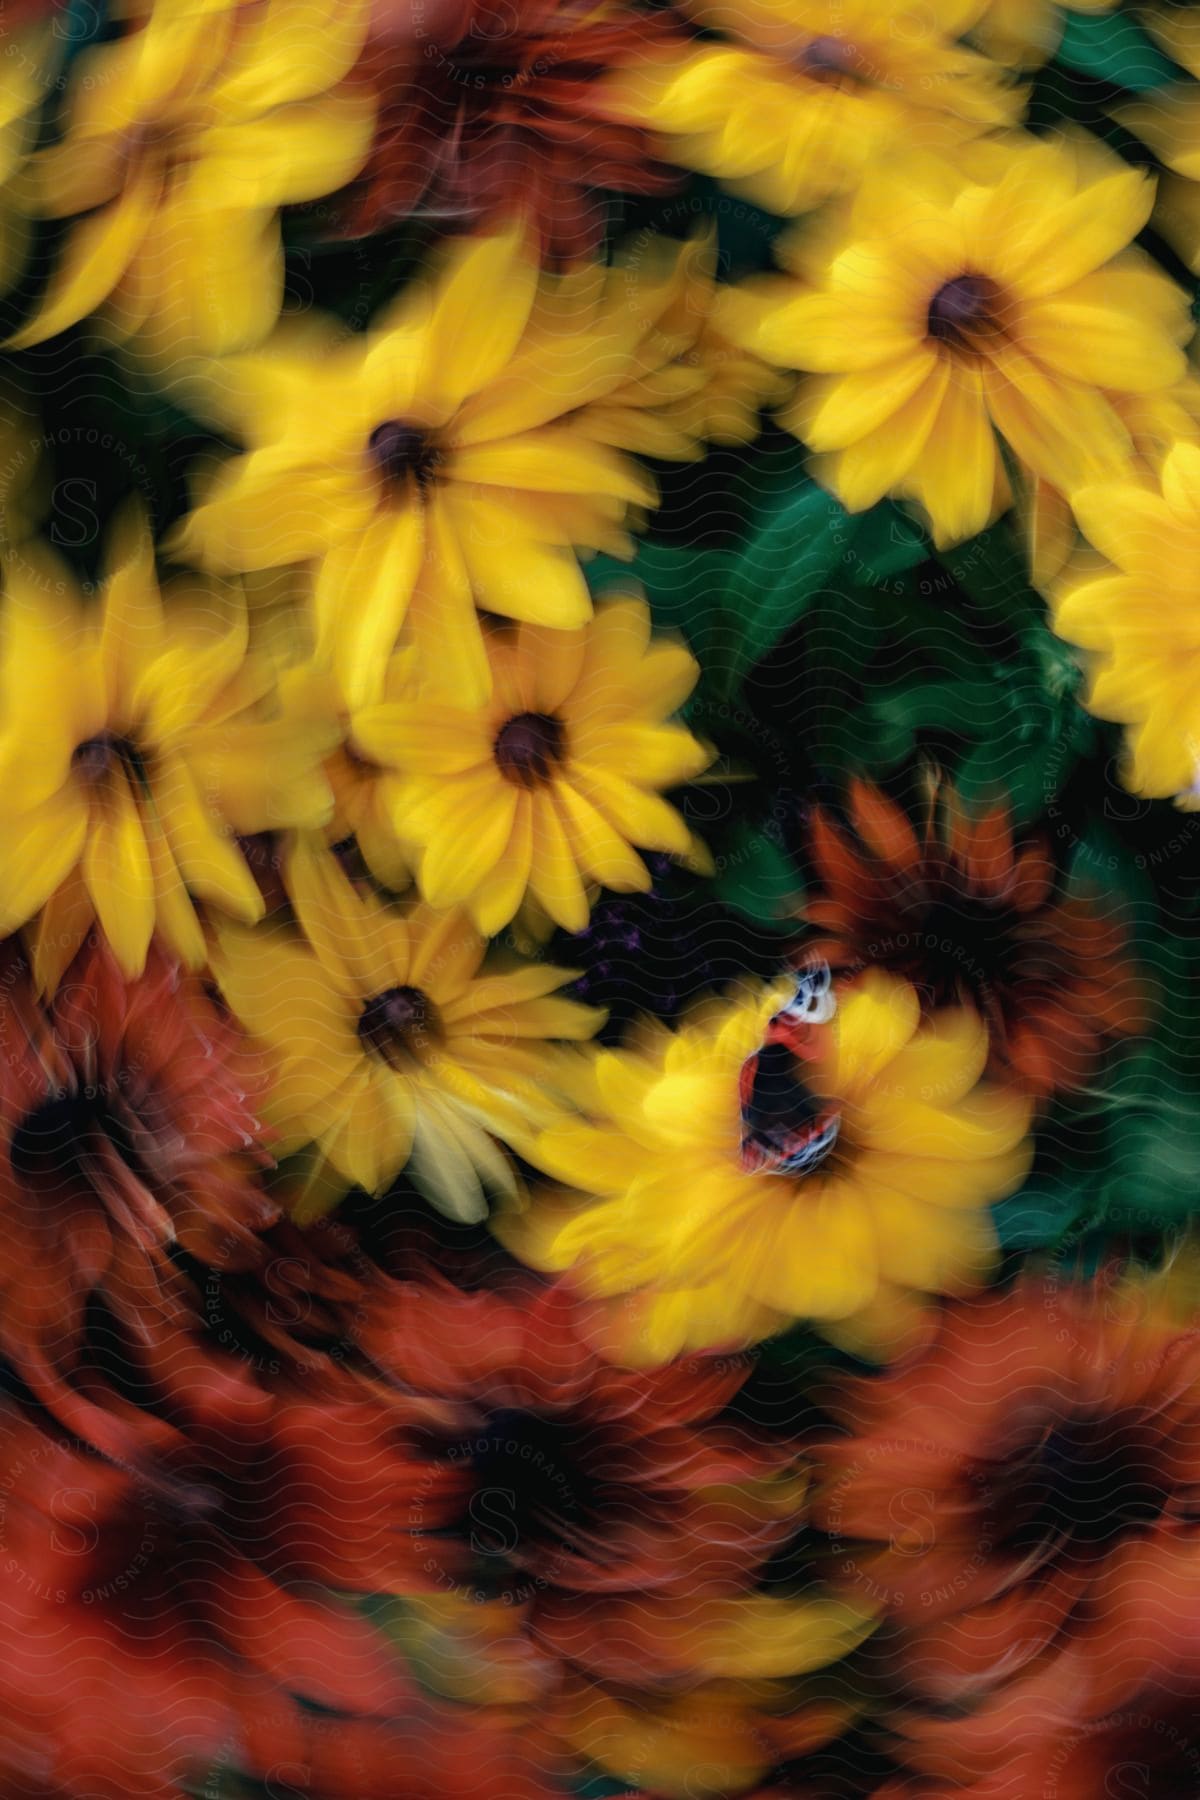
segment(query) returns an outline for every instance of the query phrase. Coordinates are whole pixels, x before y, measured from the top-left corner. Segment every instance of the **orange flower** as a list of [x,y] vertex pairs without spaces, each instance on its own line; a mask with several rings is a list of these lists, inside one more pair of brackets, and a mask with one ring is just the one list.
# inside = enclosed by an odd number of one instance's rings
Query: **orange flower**
[[9,1401],[0,1406],[0,1478],[4,1484],[0,1609],[22,1652],[0,1660],[0,1767],[8,1793],[66,1800],[179,1800],[217,1781],[240,1789],[246,1780],[327,1800],[429,1800],[450,1794],[469,1800],[532,1800],[546,1791],[511,1739],[486,1713],[456,1715],[417,1692],[383,1632],[361,1615],[354,1597],[394,1586],[405,1541],[400,1526],[414,1474],[396,1433],[397,1403],[345,1378],[337,1398],[271,1392],[246,1366],[229,1359],[203,1382],[181,1383],[173,1397],[174,1426],[155,1454],[121,1466],[46,1434]]
[[[1143,1681],[1150,1663],[1176,1655],[1170,1632],[1200,1589],[1200,1546],[1194,1538],[1200,1477],[1200,1337],[1195,1328],[1195,1275],[1177,1267],[1155,1277],[1069,1285],[1053,1270],[1027,1274],[1015,1289],[947,1307],[939,1332],[921,1353],[879,1379],[851,1378],[837,1392],[832,1406],[847,1435],[815,1447],[814,1519],[832,1539],[831,1563],[845,1592],[882,1605],[894,1621],[894,1667],[906,1688],[965,1711],[1039,1668],[1063,1641],[1089,1649],[1087,1680],[1099,1712],[1120,1702],[1122,1683]],[[1150,1608],[1146,1624],[1136,1629],[1137,1606]]]
[[517,1273],[482,1291],[462,1292],[431,1271],[396,1293],[357,1334],[359,1343],[412,1402],[444,1414],[423,1433],[428,1472],[410,1485],[409,1532],[427,1596],[409,1601],[401,1631],[410,1655],[450,1699],[533,1705],[554,1738],[620,1776],[664,1794],[694,1795],[749,1786],[773,1760],[761,1714],[787,1701],[783,1681],[821,1667],[855,1645],[870,1630],[871,1609],[765,1584],[766,1564],[798,1531],[805,1486],[791,1436],[768,1437],[738,1413],[738,1395],[752,1378],[753,1359],[695,1357],[652,1371],[617,1370],[590,1347],[598,1315],[567,1289]]
[[989,1024],[992,1072],[1006,1071],[1035,1096],[1082,1084],[1107,1040],[1146,1029],[1148,992],[1126,957],[1126,932],[1111,900],[1097,893],[1068,892],[1045,837],[1035,832],[1016,837],[1004,805],[969,816],[951,786],[934,794],[920,833],[904,811],[880,790],[860,780],[850,783],[847,827],[818,807],[811,818],[811,857],[823,892],[806,907],[805,917],[818,932],[795,959],[823,958],[837,969],[879,964],[911,980],[928,1006],[956,999],[973,1004]]
[[603,232],[607,211],[606,190],[644,195],[668,192],[679,177],[655,157],[654,135],[637,125],[613,122],[594,103],[598,79],[636,54],[652,55],[684,40],[659,18],[631,10],[616,0],[525,0],[506,8],[470,0],[433,13],[418,6],[406,23],[378,29],[363,55],[358,75],[379,95],[380,109],[371,153],[362,174],[344,194],[338,235],[363,236],[413,214],[436,218],[462,229],[501,221],[509,213],[528,209],[547,261],[565,263],[591,254]]
[[139,1346],[172,1342],[197,1309],[178,1254],[235,1269],[259,1261],[259,1234],[279,1213],[256,1179],[269,1157],[254,1108],[264,1083],[238,1030],[201,984],[152,944],[144,976],[127,983],[105,943],[92,941],[72,964],[49,1005],[37,1002],[27,966],[10,940],[0,985],[0,1204],[6,1248],[0,1275],[0,1345],[25,1382],[66,1427],[116,1453],[122,1453],[125,1428],[140,1417],[95,1379],[73,1384],[90,1306],[103,1308],[109,1333],[127,1331]]

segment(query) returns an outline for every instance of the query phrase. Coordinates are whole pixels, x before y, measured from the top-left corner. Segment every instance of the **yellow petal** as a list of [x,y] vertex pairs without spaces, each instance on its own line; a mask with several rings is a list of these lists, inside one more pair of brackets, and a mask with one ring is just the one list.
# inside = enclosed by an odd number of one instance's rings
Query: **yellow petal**
[[589,906],[570,843],[557,812],[546,796],[539,794],[535,796],[530,877],[530,889],[552,919],[568,931],[577,932],[585,929],[589,915]]
[[920,1010],[918,998],[911,985],[872,968],[838,995],[838,1004],[826,1051],[813,1068],[814,1084],[818,1091],[840,1098],[855,1098],[868,1087],[911,1040],[919,1024]]
[[261,918],[265,909],[263,899],[238,849],[210,818],[187,764],[179,756],[163,755],[156,762],[152,785],[152,800],[163,826],[174,860],[187,887],[200,897],[248,922]]
[[449,906],[464,902],[504,855],[511,836],[517,805],[517,793],[508,783],[491,781],[474,785],[451,798],[447,793],[445,815],[442,825],[421,856],[418,878],[423,896],[433,906]]
[[376,701],[381,695],[386,668],[420,571],[425,542],[424,509],[413,493],[398,508],[380,508],[362,532],[334,547],[322,562],[313,587],[318,656],[332,665],[347,706],[353,709]]
[[299,922],[331,979],[350,996],[362,999],[385,991],[392,984],[387,915],[377,903],[359,897],[338,861],[317,834],[300,833],[289,848],[286,860],[286,881]]
[[110,776],[104,794],[95,803],[82,861],[82,876],[101,926],[126,977],[141,975],[154,926],[155,912],[151,866],[139,813],[123,773]]
[[472,916],[480,931],[493,936],[510,922],[520,907],[529,882],[532,853],[533,809],[527,796],[519,796],[511,834],[502,860],[477,884],[469,903]]
[[88,811],[76,788],[70,784],[31,813],[2,815],[5,853],[0,880],[0,930],[7,934],[19,929],[66,879],[81,857],[88,829]]
[[462,239],[449,251],[447,271],[437,284],[426,340],[423,386],[434,391],[441,416],[448,417],[467,399],[496,380],[510,360],[526,328],[537,285],[538,267],[519,221],[499,234]]
[[159,200],[159,184],[156,178],[144,176],[128,186],[117,200],[74,225],[42,305],[31,321],[8,340],[8,349],[22,349],[46,341],[88,315],[112,294],[149,232]]

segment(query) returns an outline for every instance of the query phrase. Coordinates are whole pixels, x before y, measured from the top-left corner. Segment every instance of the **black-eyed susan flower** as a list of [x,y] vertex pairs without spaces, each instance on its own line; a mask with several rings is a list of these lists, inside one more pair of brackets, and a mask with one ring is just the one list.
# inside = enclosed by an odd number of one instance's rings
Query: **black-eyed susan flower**
[[[454,1700],[535,1707],[549,1737],[657,1793],[683,1796],[742,1789],[771,1759],[767,1712],[792,1682],[853,1649],[872,1627],[874,1608],[815,1588],[799,1593],[770,1580],[769,1558],[794,1538],[803,1520],[806,1481],[793,1432],[766,1433],[739,1414],[739,1398],[753,1375],[752,1358],[693,1358],[648,1371],[614,1370],[589,1339],[592,1309],[564,1282],[549,1286],[517,1271],[484,1290],[461,1292],[430,1269],[372,1311],[356,1337],[396,1387],[430,1412],[420,1446],[428,1471],[413,1483],[408,1523],[414,1565],[433,1578],[408,1602],[398,1634],[424,1679]],[[838,1727],[827,1712],[825,1736]]]
[[173,575],[158,589],[152,545],[141,521],[130,520],[114,534],[100,598],[90,605],[47,551],[27,544],[6,560],[0,655],[0,818],[8,850],[0,877],[0,931],[33,926],[34,967],[42,984],[51,984],[96,920],[128,975],[140,973],[153,932],[193,969],[204,964],[204,940],[195,902],[249,921],[262,916],[263,903],[235,837],[282,825],[319,827],[332,813],[332,796],[320,764],[338,737],[337,726],[313,712],[280,704],[273,665],[248,653],[247,612],[238,587],[192,574]]
[[373,117],[370,100],[361,92],[335,91],[357,54],[368,21],[365,0],[269,0],[262,6],[231,4],[192,7],[177,0],[158,0],[123,37],[82,53],[71,70],[66,135],[38,157],[36,209],[46,216],[75,220],[41,307],[11,343],[38,344],[103,306],[107,330],[121,339],[141,330],[166,357],[246,346],[265,336],[277,318],[283,295],[283,260],[276,212],[282,203],[314,199],[347,181],[367,154]]
[[[188,383],[195,402],[252,442],[251,452],[226,464],[182,528],[178,541],[187,556],[213,568],[249,569],[309,560],[316,564],[314,610],[317,657],[332,665],[350,707],[379,698],[384,669],[403,622],[430,662],[473,701],[487,694],[488,671],[474,606],[520,620],[566,628],[582,626],[592,609],[573,546],[625,551],[627,509],[656,503],[654,481],[590,425],[592,409],[616,391],[673,362],[694,340],[700,320],[679,331],[661,326],[687,275],[682,258],[655,244],[633,265],[542,278],[524,234],[515,230],[451,246],[434,281],[409,286],[373,329],[348,340],[319,325],[280,335],[258,355],[214,363]],[[675,426],[674,448],[691,452]]]
[[699,668],[683,645],[651,641],[649,610],[640,599],[624,598],[602,604],[591,623],[573,631],[492,624],[484,637],[493,682],[491,698],[481,706],[465,709],[439,684],[413,685],[390,700],[353,715],[353,740],[376,764],[397,771],[390,803],[401,842],[411,847],[422,895],[434,906],[463,905],[481,932],[495,934],[513,918],[529,894],[557,924],[576,932],[588,923],[589,889],[597,884],[625,892],[649,889],[652,876],[633,846],[687,856],[695,845],[690,827],[657,791],[697,775],[712,760],[712,752],[670,717],[695,684]]
[[[0,1764],[16,1789],[35,1755],[47,1789],[66,1800],[151,1787],[162,1800],[187,1794],[218,1767],[246,1787],[298,1781],[317,1800],[381,1800],[396,1792],[397,1770],[419,1771],[400,1790],[417,1800],[452,1794],[476,1800],[541,1800],[547,1791],[530,1756],[518,1753],[484,1711],[455,1710],[418,1691],[379,1621],[364,1616],[361,1598],[410,1586],[405,1525],[423,1463],[413,1452],[418,1406],[343,1367],[321,1383],[290,1380],[272,1360],[211,1347],[202,1361],[183,1343],[175,1362],[163,1361],[139,1393],[143,1407],[169,1394],[170,1423],[127,1456],[99,1456],[7,1397],[0,1408],[4,1476],[15,1488],[5,1507],[6,1553],[0,1575],[0,1602],[24,1649],[3,1682],[4,1733]],[[436,1497],[424,1491],[426,1518],[436,1520]]]
[[339,232],[361,237],[412,214],[437,217],[462,230],[528,211],[546,262],[564,264],[592,254],[604,232],[610,191],[657,195],[676,185],[681,176],[664,164],[650,132],[610,119],[596,99],[600,78],[630,56],[654,47],[666,51],[684,42],[670,17],[608,0],[600,8],[581,0],[534,0],[508,10],[488,0],[469,0],[461,7],[398,9],[393,23],[384,12],[363,52],[357,73],[379,97],[379,116],[368,162],[350,190],[335,203]]
[[881,6],[869,0],[690,0],[684,8],[696,23],[735,41],[707,39],[686,51],[633,57],[606,85],[606,102],[614,117],[656,129],[675,160],[725,180],[777,214],[803,211],[852,187],[873,161],[904,141],[949,149],[986,129],[1015,122],[1023,99],[1004,71],[958,40],[983,13],[986,0],[936,0],[930,5]]
[[874,969],[843,991],[820,1053],[790,1083],[796,1122],[818,1110],[837,1119],[820,1159],[798,1176],[748,1172],[743,1163],[739,1075],[781,1003],[779,988],[700,1002],[674,1034],[648,1019],[625,1048],[581,1058],[574,1092],[583,1117],[549,1125],[527,1156],[578,1192],[536,1199],[530,1212],[496,1221],[505,1242],[538,1267],[573,1270],[592,1293],[623,1301],[613,1312],[621,1353],[652,1362],[691,1348],[764,1337],[786,1319],[800,1316],[861,1342],[892,1326],[888,1308],[899,1288],[933,1291],[970,1285],[989,1264],[993,1240],[986,1205],[1011,1191],[1028,1165],[1028,1102],[1011,1091],[977,1085],[987,1057],[987,1030],[973,1012],[948,1009],[921,1026],[918,996],[908,984]]
[[1050,599],[1056,631],[1091,654],[1092,673],[1085,704],[1099,716],[1125,725],[1128,757],[1122,776],[1133,792],[1153,798],[1173,797],[1184,811],[1200,808],[1200,701],[1195,687],[1200,648],[1195,619],[1193,570],[1200,552],[1200,447],[1179,442],[1165,458],[1160,485],[1129,475],[1078,489],[1071,500],[1082,531],[1101,558],[1083,556],[1068,568]]
[[971,146],[955,163],[916,155],[875,163],[856,198],[822,229],[785,251],[799,280],[747,297],[743,342],[782,365],[810,372],[782,421],[819,454],[816,472],[852,512],[869,507],[888,493],[914,498],[929,517],[939,547],[975,534],[1007,503],[999,439],[1022,464],[1061,490],[1124,465],[1132,441],[1117,404],[1122,397],[1163,392],[1182,379],[1192,325],[1181,290],[1128,245],[1150,215],[1154,184],[1091,141],[1074,136],[1059,142],[1010,137]]
[[38,1399],[67,1428],[108,1448],[126,1423],[107,1385],[77,1381],[88,1365],[88,1307],[167,1355],[195,1311],[173,1251],[232,1270],[256,1266],[258,1234],[278,1216],[258,1177],[269,1161],[256,1111],[264,1083],[244,1036],[204,990],[202,982],[153,944],[142,976],[127,983],[104,940],[92,939],[74,960],[52,999],[38,1001],[29,965],[13,939],[7,944],[0,981],[0,1206],[6,1249],[0,1272],[3,1353]]
[[588,1038],[604,1015],[555,993],[571,973],[545,964],[484,971],[485,941],[462,910],[440,911],[426,905],[390,906],[357,890],[322,842],[302,838],[292,845],[285,873],[299,929],[274,921],[254,929],[222,928],[212,966],[233,1013],[264,1045],[273,1076],[265,1115],[278,1132],[279,1154],[316,1146],[312,1192],[327,1176],[378,1193],[404,1168],[440,1209],[457,1218],[479,1218],[486,1210],[484,1188],[512,1196],[516,1175],[495,1139],[523,1134],[545,1116],[555,1039]]
[[927,1006],[954,1000],[975,1005],[989,1024],[991,1065],[1037,1095],[1081,1084],[1091,1074],[1105,1044],[1146,1029],[1146,987],[1129,959],[1127,927],[1108,896],[1075,884],[1073,891],[1057,864],[1048,829],[1015,835],[1008,809],[1002,803],[971,813],[949,785],[932,794],[921,832],[884,792],[858,780],[850,785],[844,826],[822,808],[812,810],[810,849],[820,888],[803,909],[819,935],[798,955],[823,959],[836,969],[878,963],[911,980]]
[[[921,1355],[883,1377],[842,1381],[831,1404],[845,1434],[816,1446],[814,1517],[837,1541],[829,1563],[854,1592],[873,1592],[896,1623],[890,1651],[906,1685],[944,1703],[985,1696],[1034,1663],[1052,1645],[1081,1632],[1103,1656],[1120,1658],[1122,1635],[1104,1619],[1123,1610],[1122,1578],[1131,1550],[1141,1550],[1147,1570],[1158,1562],[1166,1594],[1173,1544],[1194,1526],[1197,1445],[1200,1441],[1200,1341],[1195,1330],[1195,1270],[1185,1265],[1153,1276],[1071,1283],[1044,1271],[1027,1274],[1015,1287],[948,1306]],[[923,1505],[899,1531],[895,1496],[920,1492]]]
[[1032,1793],[1082,1800],[1132,1783],[1143,1800],[1174,1800],[1195,1785],[1200,1664],[1194,1624],[1200,1599],[1200,1541],[1196,1532],[1197,1362],[1195,1264],[1188,1253],[1160,1276],[1113,1282],[1109,1273],[1082,1291],[1044,1274],[1016,1292],[951,1312],[930,1351],[869,1395],[859,1391],[845,1418],[858,1437],[831,1447],[828,1508],[836,1515],[841,1568],[855,1564],[897,1616],[894,1668],[907,1693],[890,1715],[892,1753],[907,1766],[902,1777],[876,1790],[880,1800],[996,1800]]

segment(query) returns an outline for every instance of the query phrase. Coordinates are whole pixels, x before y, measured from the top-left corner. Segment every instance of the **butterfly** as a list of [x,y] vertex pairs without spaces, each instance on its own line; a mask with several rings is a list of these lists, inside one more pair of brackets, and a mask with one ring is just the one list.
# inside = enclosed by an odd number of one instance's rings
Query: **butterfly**
[[818,1100],[803,1082],[802,1065],[821,1055],[821,1028],[832,1020],[837,1007],[829,967],[823,963],[796,972],[794,993],[768,1023],[760,1048],[743,1063],[739,1078],[741,1128],[740,1164],[747,1173],[800,1174],[816,1166],[834,1145],[839,1129],[838,1109]]

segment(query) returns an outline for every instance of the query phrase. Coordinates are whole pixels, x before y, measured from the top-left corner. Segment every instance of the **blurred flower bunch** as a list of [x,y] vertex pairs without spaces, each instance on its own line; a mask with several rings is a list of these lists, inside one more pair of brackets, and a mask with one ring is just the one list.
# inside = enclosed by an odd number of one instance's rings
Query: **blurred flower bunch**
[[955,1800],[1185,1800],[1200,1787],[1200,389],[1191,358],[1200,262],[1200,11],[1160,0],[9,0],[0,7],[0,1763],[4,1800]]

